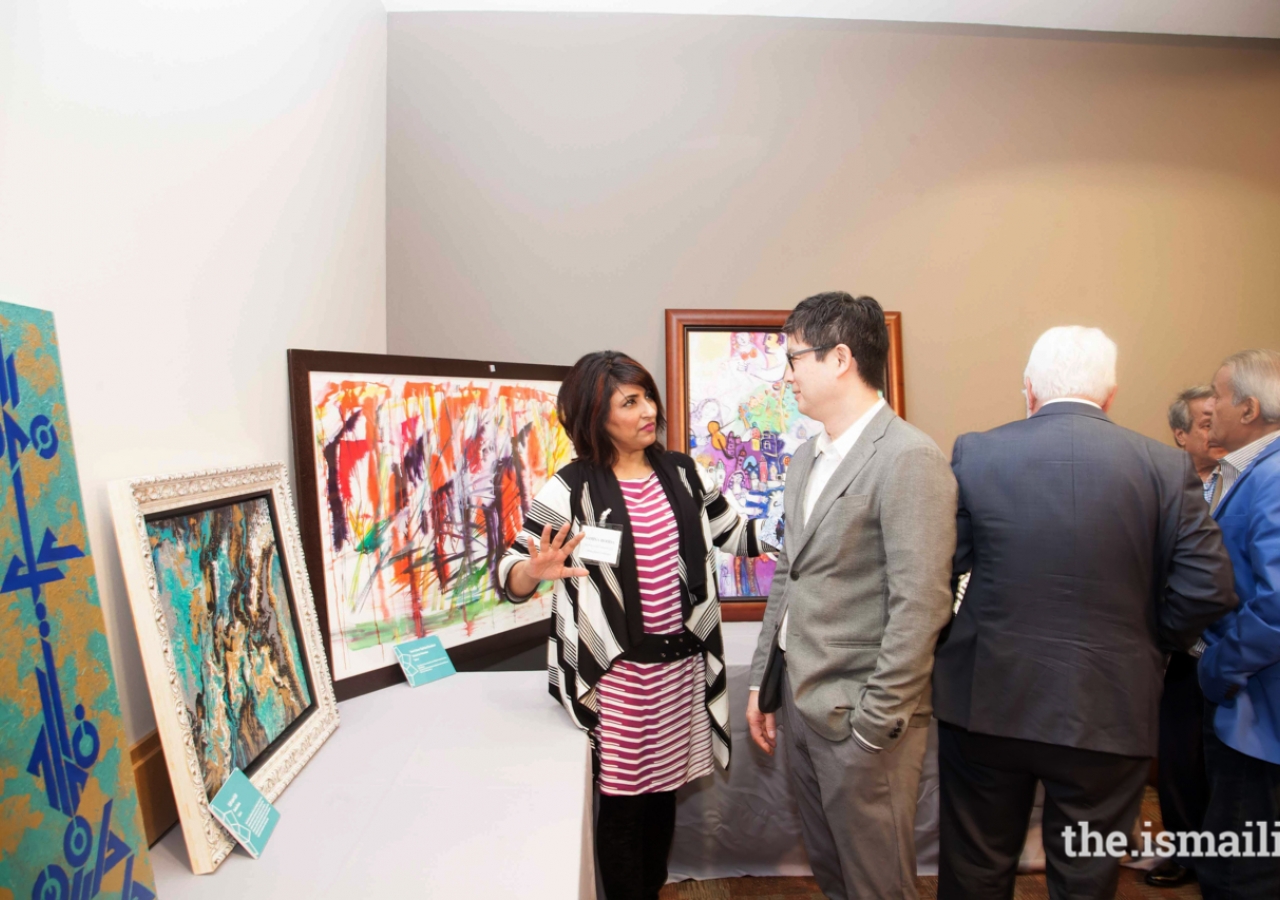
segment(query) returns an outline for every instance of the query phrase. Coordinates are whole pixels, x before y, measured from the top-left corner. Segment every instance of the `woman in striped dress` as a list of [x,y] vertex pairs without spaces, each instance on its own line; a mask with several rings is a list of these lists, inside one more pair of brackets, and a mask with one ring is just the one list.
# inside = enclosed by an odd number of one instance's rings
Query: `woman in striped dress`
[[666,421],[652,376],[629,356],[607,351],[583,356],[565,378],[558,397],[558,414],[576,449],[577,460],[559,471],[536,496],[524,528],[499,565],[499,578],[511,602],[525,601],[543,581],[555,581],[548,658],[551,691],[577,725],[591,734],[600,799],[596,833],[597,857],[607,900],[655,900],[667,876],[667,860],[675,828],[675,790],[729,762],[726,678],[715,577],[715,548],[744,557],[761,554],[755,523],[733,509],[710,479],[684,454],[664,450],[658,439]]

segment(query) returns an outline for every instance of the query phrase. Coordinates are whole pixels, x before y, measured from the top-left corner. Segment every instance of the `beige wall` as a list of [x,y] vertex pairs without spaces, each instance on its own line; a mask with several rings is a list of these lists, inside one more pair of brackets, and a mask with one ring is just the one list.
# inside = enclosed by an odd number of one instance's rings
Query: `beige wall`
[[0,300],[54,311],[86,519],[128,739],[136,742],[155,725],[109,513],[107,485],[113,479],[291,459],[285,352],[291,347],[378,352],[385,350],[385,162],[386,14],[379,0],[279,0],[267,5],[215,0],[197,6],[122,0],[114,3],[0,4],[0,89]]
[[1061,33],[800,20],[702,17],[404,13],[389,16],[388,121],[388,349],[395,353],[562,363],[604,346],[630,351],[661,376],[664,360],[662,309],[669,307],[787,308],[810,293],[836,288],[871,294],[903,314],[908,415],[948,450],[955,436],[1021,415],[1021,370],[1034,337],[1051,324],[1087,323],[1107,329],[1121,347],[1117,421],[1163,440],[1165,406],[1180,387],[1207,378],[1222,356],[1249,345],[1280,347],[1280,46],[1276,43],[1103,38]]

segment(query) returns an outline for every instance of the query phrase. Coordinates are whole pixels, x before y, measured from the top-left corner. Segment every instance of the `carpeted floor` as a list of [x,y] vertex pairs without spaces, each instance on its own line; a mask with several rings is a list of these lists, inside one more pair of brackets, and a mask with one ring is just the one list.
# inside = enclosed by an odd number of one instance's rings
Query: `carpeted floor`
[[[689,881],[666,886],[661,895],[662,900],[736,900],[741,897],[756,900],[824,900],[813,878],[752,878],[748,877],[699,882]],[[1123,867],[1117,896],[1118,900],[1197,900],[1202,895],[1195,884],[1176,889],[1157,889],[1149,887],[1142,881],[1143,872]],[[1018,877],[1014,896],[1016,900],[1048,900],[1044,875],[1028,875]],[[1160,828],[1158,799],[1153,788],[1147,788],[1142,809],[1142,818],[1153,822],[1155,831]],[[936,877],[920,877],[916,883],[921,900],[936,899],[937,881]]]

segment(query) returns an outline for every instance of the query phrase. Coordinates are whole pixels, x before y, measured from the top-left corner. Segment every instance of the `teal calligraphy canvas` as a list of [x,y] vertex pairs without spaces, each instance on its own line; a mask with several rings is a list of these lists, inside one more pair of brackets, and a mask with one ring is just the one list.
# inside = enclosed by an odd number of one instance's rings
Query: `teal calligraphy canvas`
[[52,313],[0,303],[0,545],[0,900],[54,900],[101,897],[147,900],[156,896],[106,636],[85,522]]

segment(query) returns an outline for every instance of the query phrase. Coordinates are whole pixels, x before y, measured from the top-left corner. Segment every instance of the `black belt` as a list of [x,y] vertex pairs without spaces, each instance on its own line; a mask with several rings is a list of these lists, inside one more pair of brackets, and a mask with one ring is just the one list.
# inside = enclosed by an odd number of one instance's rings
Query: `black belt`
[[677,661],[694,655],[702,650],[702,644],[693,633],[688,630],[670,634],[660,634],[646,633],[640,643],[623,654],[621,658],[632,662],[645,663],[656,663]]

